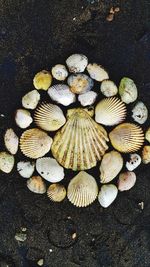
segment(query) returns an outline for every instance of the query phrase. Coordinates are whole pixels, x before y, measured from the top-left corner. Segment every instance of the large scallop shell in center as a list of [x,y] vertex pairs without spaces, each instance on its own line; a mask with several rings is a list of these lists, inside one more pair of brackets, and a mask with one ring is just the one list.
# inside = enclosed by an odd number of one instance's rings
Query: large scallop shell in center
[[72,110],[68,112],[69,116],[67,122],[62,129],[57,132],[54,138],[54,142],[53,142],[51,150],[53,155],[62,166],[68,169],[77,170],[85,170],[94,167],[104,154],[108,147],[106,143],[108,140],[107,134],[105,130],[102,126],[97,124],[90,116],[87,111],[81,108],[77,108]]

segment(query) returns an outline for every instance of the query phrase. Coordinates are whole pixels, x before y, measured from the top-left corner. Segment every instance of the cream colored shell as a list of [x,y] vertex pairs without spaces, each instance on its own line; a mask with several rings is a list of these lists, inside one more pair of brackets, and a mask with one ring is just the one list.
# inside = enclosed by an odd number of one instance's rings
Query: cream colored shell
[[35,176],[31,177],[31,178],[27,180],[27,186],[29,190],[35,193],[42,194],[46,192],[46,187],[45,183],[41,177],[39,176]]
[[16,124],[21,128],[24,129],[30,126],[30,125],[33,121],[32,116],[31,118],[31,113],[28,111],[24,109],[17,109],[15,117]]
[[22,100],[22,104],[24,108],[31,109],[35,109],[38,104],[38,103],[40,99],[40,95],[37,90],[33,90],[27,93],[27,94],[23,96]]
[[104,185],[102,186],[98,196],[98,200],[101,206],[105,208],[106,208],[111,205],[114,200],[116,199],[118,192],[118,190],[116,186],[112,184],[107,184],[109,185]]
[[6,130],[4,137],[5,146],[10,153],[14,155],[16,154],[18,150],[19,140],[18,136],[17,136],[12,128],[10,128]]
[[136,180],[136,176],[134,172],[126,171],[128,172],[124,172],[119,175],[118,186],[119,191],[126,191],[131,189],[135,184]]
[[51,71],[52,71],[52,74],[55,79],[60,81],[64,81],[68,75],[68,72],[65,66],[61,64],[58,64],[54,66]]
[[86,56],[82,54],[74,54],[70,56],[69,56],[66,61],[67,67],[68,67],[70,72],[77,73],[84,72],[85,69],[88,63],[88,60]]
[[107,72],[102,66],[95,63],[91,64],[88,64],[87,69],[88,72],[91,78],[95,80],[100,82],[104,80],[109,79],[108,73]]
[[137,88],[133,80],[127,77],[125,77],[121,79],[119,87],[119,93],[121,97],[121,100],[127,104],[134,102],[137,98],[138,95]]
[[114,82],[110,80],[103,80],[101,84],[100,89],[103,95],[105,95],[107,97],[111,97],[117,94],[118,90],[118,89]]
[[148,146],[144,146],[142,152],[142,160],[144,164],[146,164],[150,163],[150,145]]
[[60,184],[51,184],[48,189],[47,192],[47,194],[51,201],[58,202],[59,202],[63,201],[66,196],[66,190],[64,186]]
[[9,154],[10,153],[4,152],[0,152],[0,170],[5,173],[10,173],[12,170],[14,166],[15,161],[14,156]]
[[150,144],[150,127],[149,127],[146,132],[145,134],[145,138]]

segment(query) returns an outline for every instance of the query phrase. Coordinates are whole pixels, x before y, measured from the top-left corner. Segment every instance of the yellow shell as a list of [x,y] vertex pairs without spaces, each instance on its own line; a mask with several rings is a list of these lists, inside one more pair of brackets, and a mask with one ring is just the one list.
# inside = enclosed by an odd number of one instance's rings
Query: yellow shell
[[33,83],[35,88],[39,90],[41,89],[44,90],[48,90],[48,89],[50,86],[52,82],[52,78],[51,74],[47,71],[45,70],[43,70],[39,72],[34,76]]
[[36,159],[45,155],[50,150],[52,142],[52,138],[46,133],[43,131],[37,128],[34,128],[27,130],[21,135],[20,142],[20,148],[23,154],[26,156],[30,158]]
[[150,163],[150,145],[146,145],[148,146],[144,146],[142,152],[142,160],[144,164],[146,164]]
[[67,123],[63,127],[62,129],[57,132],[54,138],[54,142],[53,142],[51,150],[53,155],[60,164],[64,167],[68,169],[79,170],[85,170],[94,167],[104,154],[108,147],[105,141],[108,141],[107,134],[104,128],[96,123],[84,109],[79,108],[69,111],[69,115]]
[[46,192],[46,186],[43,180],[40,176],[35,176],[31,177],[31,178],[27,180],[27,186],[29,190],[35,193],[37,193],[42,194]]
[[91,204],[97,198],[98,192],[98,187],[95,179],[94,178],[94,177],[83,171],[81,171],[71,180],[68,186],[67,192],[67,196],[70,202],[74,205],[78,207],[85,207]]
[[131,123],[123,123],[114,128],[109,134],[110,140],[114,148],[119,151],[125,153],[134,152],[140,149],[143,144],[144,140],[144,134],[141,127]]
[[47,192],[47,194],[51,201],[58,202],[64,201],[63,200],[66,196],[66,190],[64,186],[60,184],[51,184],[48,189]]

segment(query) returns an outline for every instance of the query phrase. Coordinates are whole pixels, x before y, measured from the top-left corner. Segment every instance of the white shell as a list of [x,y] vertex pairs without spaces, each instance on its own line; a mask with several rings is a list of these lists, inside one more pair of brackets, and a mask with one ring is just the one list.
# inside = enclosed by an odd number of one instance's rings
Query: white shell
[[70,87],[70,90],[74,93],[78,94],[82,94],[87,92],[91,90],[94,85],[94,83],[92,79],[88,76],[85,74],[72,74],[72,75],[68,77],[67,82]]
[[138,167],[141,163],[141,159],[140,155],[139,155],[135,153],[134,154],[130,154],[130,159],[127,163],[126,161],[126,168],[130,171],[132,171]]
[[135,184],[136,180],[136,176],[134,172],[127,171],[127,172],[122,173],[119,175],[118,184],[118,189],[121,191],[126,191],[132,188]]
[[30,191],[36,193],[40,194],[44,194],[46,191],[46,187],[45,183],[41,177],[39,176],[35,176],[31,177],[31,178],[27,180],[27,186]]
[[25,178],[30,178],[32,175],[35,169],[35,164],[34,162],[26,161],[21,161],[17,163],[17,171],[19,172],[20,176],[24,177]]
[[68,67],[70,72],[77,73],[84,72],[85,69],[88,63],[88,60],[86,56],[81,54],[72,54],[74,55],[69,56],[66,61],[66,63]]
[[61,81],[65,80],[68,75],[68,72],[65,66],[61,64],[58,64],[54,66],[51,71],[52,72],[52,76],[57,80]]
[[22,100],[22,104],[24,108],[31,109],[35,109],[38,104],[38,103],[40,99],[40,94],[36,91],[38,90],[33,90],[31,91],[25,95],[23,96]]
[[105,97],[110,97],[116,95],[118,91],[118,89],[114,82],[110,80],[103,80],[101,84],[100,89],[103,95],[107,96]]
[[108,73],[106,71],[102,66],[95,63],[91,64],[88,64],[87,69],[88,72],[91,78],[95,80],[100,82],[104,80],[109,79]]
[[17,125],[21,128],[24,129],[28,127],[33,121],[32,117],[31,116],[30,112],[24,109],[18,109],[16,112],[15,120]]
[[96,101],[97,93],[93,91],[89,91],[89,92],[82,94],[78,96],[78,100],[82,106],[86,106],[91,105]]
[[7,128],[5,135],[4,134],[4,139],[5,145],[7,149],[11,154],[15,155],[17,152],[18,151],[19,139],[15,133],[12,128],[8,129]]
[[112,184],[108,184],[110,185],[104,185],[102,186],[98,196],[98,200],[101,206],[105,208],[106,208],[111,205],[114,200],[116,199],[118,192],[118,190],[116,186]]
[[132,117],[134,120],[135,121],[139,123],[140,124],[144,124],[148,117],[148,110],[144,103],[140,101],[141,102],[138,102],[132,110]]
[[65,106],[67,106],[71,104],[76,101],[76,97],[74,93],[71,92],[69,86],[64,84],[59,84],[51,86],[48,90],[48,94],[53,101],[57,101],[56,102]]
[[36,169],[39,174],[46,180],[50,182],[55,183],[61,181],[64,177],[64,171],[63,167],[61,167],[55,159],[48,157],[44,157],[36,160]]
[[145,138],[150,144],[150,127],[149,127],[146,132],[145,134]]
[[14,166],[15,161],[14,156],[9,154],[10,153],[4,152],[0,152],[0,170],[6,173],[10,173],[12,170]]
[[119,93],[123,102],[125,102],[127,104],[134,102],[137,98],[138,95],[137,88],[133,80],[129,78],[125,77],[123,79],[122,77],[119,87]]

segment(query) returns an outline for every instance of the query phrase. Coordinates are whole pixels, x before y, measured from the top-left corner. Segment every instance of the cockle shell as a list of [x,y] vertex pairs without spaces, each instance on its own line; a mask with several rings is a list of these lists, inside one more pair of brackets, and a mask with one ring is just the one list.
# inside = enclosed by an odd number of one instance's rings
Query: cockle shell
[[122,173],[119,175],[118,186],[118,190],[121,191],[126,191],[132,188],[135,184],[136,180],[136,176],[134,172],[127,171],[127,172]]
[[4,152],[0,152],[0,169],[2,172],[9,173],[11,172],[14,166],[15,161],[14,156],[9,154],[10,153]]
[[63,167],[61,167],[55,159],[48,157],[44,157],[36,160],[36,169],[39,174],[46,180],[50,182],[55,183],[61,181],[64,177],[64,171]]
[[94,201],[97,197],[98,193],[98,187],[95,179],[94,178],[94,177],[83,171],[81,171],[72,179],[71,180],[68,186],[67,192],[67,196],[70,202],[74,205],[78,207],[85,207],[89,205],[94,202]]
[[138,167],[141,163],[141,159],[140,155],[139,155],[135,153],[134,154],[130,154],[130,160],[126,162],[126,168],[130,171],[132,171]]
[[58,84],[51,86],[48,90],[48,94],[52,100],[57,102],[65,106],[67,106],[73,103],[74,101],[75,103],[76,98],[75,94],[71,92],[69,86],[64,84]]
[[94,85],[94,83],[92,79],[88,76],[85,74],[74,74],[70,76],[69,76],[67,80],[68,84],[70,87],[70,89],[73,93],[78,94],[82,94],[87,92],[91,90]]
[[28,157],[31,158],[36,159],[43,156],[47,153],[48,153],[51,147],[52,141],[52,139],[48,134],[41,130],[37,128],[34,128],[27,130],[21,135],[20,142],[20,148],[23,154]]
[[39,176],[35,176],[31,177],[31,178],[27,180],[27,186],[29,190],[35,193],[42,194],[46,192],[46,187],[45,183],[41,177]]
[[20,128],[24,129],[30,126],[30,125],[33,121],[32,117],[31,116],[30,112],[24,109],[18,109],[16,112],[15,119],[16,123]]
[[68,75],[68,72],[65,66],[61,64],[58,64],[54,66],[51,71],[52,71],[52,74],[55,79],[60,81],[64,81]]
[[133,112],[132,117],[133,119],[140,124],[144,124],[148,117],[148,110],[144,103],[140,101],[141,102],[138,102],[132,110],[132,114]]
[[130,123],[123,123],[119,125],[112,130],[109,135],[112,146],[117,150],[121,152],[126,153],[135,152],[140,149],[143,144],[144,140],[144,134],[141,128],[138,126],[134,124]]
[[4,137],[5,146],[10,153],[14,155],[16,154],[18,150],[19,140],[19,139],[12,128],[10,128],[6,130]]
[[150,144],[150,127],[149,127],[146,132],[145,134],[145,138]]
[[142,160],[144,164],[146,164],[150,163],[150,146],[144,146],[142,152]]
[[116,199],[118,192],[118,190],[116,186],[112,184],[107,184],[109,185],[104,185],[102,186],[98,196],[98,200],[101,206],[105,208],[106,208],[111,205],[114,200]]
[[25,178],[30,178],[32,175],[35,169],[35,164],[34,162],[26,161],[21,161],[17,163],[17,171],[19,172],[20,176],[24,177]]
[[60,184],[51,184],[48,189],[47,192],[47,194],[51,201],[58,202],[59,202],[63,201],[66,196],[66,190],[64,186]]
[[23,96],[22,100],[22,104],[24,108],[31,109],[35,109],[38,104],[38,103],[40,99],[40,95],[37,90],[33,90],[31,91],[25,95]]
[[119,87],[119,93],[123,102],[125,102],[127,104],[134,102],[137,98],[138,95],[137,88],[133,80],[129,78],[125,77],[123,79],[122,77]]
[[107,153],[103,156],[100,166],[100,182],[103,183],[107,183],[114,179],[118,174],[121,170],[123,166],[123,159],[120,153],[116,151],[112,151]]
[[44,130],[49,131],[55,131],[57,130],[65,124],[66,120],[66,119],[64,115],[62,110],[56,105],[51,104],[47,103],[42,103],[36,110],[34,114],[34,120],[37,126]]
[[39,72],[34,76],[33,83],[35,88],[39,90],[41,89],[42,90],[47,90],[50,86],[52,82],[52,78],[51,74],[47,71],[45,70],[43,70]]
[[78,96],[78,100],[82,106],[86,106],[91,105],[96,101],[97,93],[93,91],[90,91],[83,94],[81,94]]
[[112,98],[105,98],[98,103],[95,109],[95,121],[101,124],[105,125],[110,126],[118,124],[124,120],[126,116],[126,107],[124,103],[118,98],[114,97],[110,97]]
[[77,73],[85,72],[84,71],[88,63],[88,60],[86,56],[82,54],[74,54],[70,56],[69,56],[66,61],[67,67],[68,67],[70,72]]
[[117,94],[118,90],[118,89],[114,82],[110,80],[103,80],[101,84],[100,89],[103,95],[105,95],[107,97],[111,97]]
[[104,80],[109,79],[108,73],[107,72],[102,66],[95,63],[91,64],[88,64],[87,69],[88,72],[91,78],[95,80],[100,82]]
[[93,167],[97,164],[97,161],[101,159],[108,147],[105,141],[108,141],[107,134],[104,128],[96,123],[84,109],[78,108],[76,109],[72,109],[68,118],[67,122],[63,128],[56,133],[53,144],[51,150],[53,155],[62,166],[68,169],[79,170],[84,170],[89,169]]

